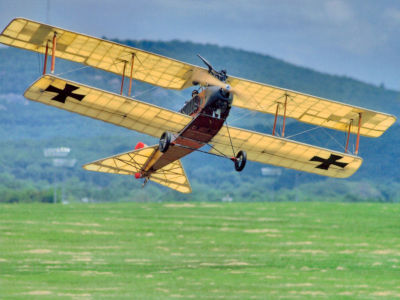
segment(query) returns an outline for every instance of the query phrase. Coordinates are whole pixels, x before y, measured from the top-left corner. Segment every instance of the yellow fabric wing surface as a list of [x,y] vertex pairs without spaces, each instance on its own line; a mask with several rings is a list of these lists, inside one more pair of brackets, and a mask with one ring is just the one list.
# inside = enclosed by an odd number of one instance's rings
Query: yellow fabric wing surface
[[80,63],[114,73],[120,75],[124,74],[128,76],[130,75],[132,57],[134,53],[133,76],[135,79],[166,88],[175,89],[182,89],[185,84],[193,66],[182,62],[135,48],[66,30],[56,27],[21,18],[17,18],[12,21],[4,30],[0,36],[0,43],[41,53],[45,53],[46,44],[49,40],[49,56],[51,53],[53,36],[56,31],[56,56],[65,59]]
[[24,95],[28,99],[49,105],[120,126],[156,137],[160,137],[163,132],[168,131],[175,133],[179,132],[190,122],[192,118],[186,115],[133,99],[62,79],[51,75],[45,75],[37,80],[33,85],[28,88]]
[[[285,139],[274,136],[250,131],[233,127],[229,127],[229,131],[236,154],[240,150],[246,151],[248,160],[254,161],[297,170],[332,177],[344,178],[352,175],[362,164],[362,159],[359,157],[309,145]],[[224,153],[225,155],[232,156],[232,150],[228,133],[225,125],[218,134],[212,139],[211,143],[214,148],[210,152],[216,154]]]
[[265,113],[275,114],[279,102],[279,115],[284,115],[284,106],[285,100],[287,101],[286,116],[302,122],[329,128],[342,131],[347,131],[351,122],[351,133],[357,133],[358,129],[359,113],[362,113],[360,134],[365,136],[374,137],[378,137],[384,133],[396,120],[394,116],[386,114],[317,97],[277,87],[271,86],[234,77],[229,77],[228,82],[238,92],[239,96],[235,97],[232,105],[244,108],[259,111]]
[[[205,69],[135,48],[96,38],[52,26],[21,18],[16,18],[4,30],[0,36],[0,43],[29,50],[44,53],[48,40],[51,50],[53,34],[57,32],[56,56],[65,59],[77,62],[117,74],[130,74],[132,55],[134,55],[133,78],[161,87],[180,90],[191,86],[198,73],[203,75],[199,77],[207,78],[203,73],[208,73]],[[358,128],[359,113],[362,113],[361,127],[360,134],[371,137],[378,137],[397,120],[394,116],[313,96],[306,94],[230,76],[228,82],[238,93],[234,98],[233,105],[240,107],[265,113],[275,114],[277,103],[280,103],[279,115],[283,115],[283,104],[287,94],[287,117],[311,124],[347,132],[350,123],[352,122],[351,133],[357,133]],[[208,83],[206,79],[203,83]]]
[[[129,175],[133,175],[141,170],[143,166],[158,148],[158,146],[152,146],[116,155],[89,163],[84,165],[83,168],[90,171]],[[158,170],[150,175],[149,180],[153,181],[183,193],[191,193],[191,187],[180,160],[177,160]]]

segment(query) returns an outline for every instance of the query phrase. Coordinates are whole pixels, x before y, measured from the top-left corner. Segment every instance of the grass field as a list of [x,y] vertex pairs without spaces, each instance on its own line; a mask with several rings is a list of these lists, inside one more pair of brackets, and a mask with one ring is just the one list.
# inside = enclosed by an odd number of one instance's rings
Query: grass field
[[89,204],[55,205],[25,204],[0,206],[0,299],[177,299],[272,299],[279,298],[390,299],[400,297],[400,206],[385,204],[267,203],[244,204],[177,203],[122,203],[116,204]]

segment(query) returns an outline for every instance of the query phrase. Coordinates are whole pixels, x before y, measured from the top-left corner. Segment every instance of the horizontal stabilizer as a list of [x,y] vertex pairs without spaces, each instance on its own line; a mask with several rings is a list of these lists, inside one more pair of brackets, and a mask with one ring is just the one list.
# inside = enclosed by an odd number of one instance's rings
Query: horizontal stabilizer
[[[135,176],[136,173],[139,173],[146,164],[148,160],[152,158],[154,153],[158,150],[158,146],[155,145],[119,154],[92,162],[84,165],[83,168],[90,171],[129,175]],[[191,193],[191,187],[180,160],[177,160],[156,171],[151,173],[148,178],[150,180],[173,189],[182,193]]]

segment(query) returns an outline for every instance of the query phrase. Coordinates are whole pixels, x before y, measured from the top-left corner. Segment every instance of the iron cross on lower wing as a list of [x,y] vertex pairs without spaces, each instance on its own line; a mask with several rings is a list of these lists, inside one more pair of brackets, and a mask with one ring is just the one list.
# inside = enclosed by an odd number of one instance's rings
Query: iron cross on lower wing
[[331,165],[334,165],[343,168],[347,166],[348,164],[349,163],[337,162],[344,157],[342,156],[331,154],[329,158],[325,159],[318,156],[315,156],[310,159],[310,161],[315,161],[320,162],[322,163],[315,167],[317,168],[327,170],[328,170]]
[[60,89],[52,85],[49,85],[44,91],[57,93],[58,94],[51,99],[52,100],[57,101],[63,103],[65,103],[67,97],[70,97],[80,101],[86,96],[74,93],[72,92],[80,88],[79,87],[71,85],[67,83],[66,84],[64,88],[65,89]]

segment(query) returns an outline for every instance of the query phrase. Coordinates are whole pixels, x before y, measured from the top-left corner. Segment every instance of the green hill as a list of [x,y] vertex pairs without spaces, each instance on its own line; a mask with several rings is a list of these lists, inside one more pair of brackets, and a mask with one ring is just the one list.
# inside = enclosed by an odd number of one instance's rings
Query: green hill
[[[379,139],[361,138],[361,155],[364,159],[364,164],[357,174],[348,180],[334,180],[284,169],[280,177],[263,177],[259,168],[267,166],[250,162],[242,174],[234,172],[231,162],[207,156],[198,153],[184,159],[184,164],[195,191],[191,196],[183,196],[152,184],[142,190],[139,182],[134,182],[131,178],[86,172],[80,169],[81,164],[105,156],[132,149],[139,139],[151,144],[158,140],[108,124],[28,101],[22,97],[24,90],[41,75],[42,55],[12,48],[0,48],[0,170],[0,190],[5,196],[0,201],[18,201],[23,193],[27,199],[51,198],[53,184],[63,178],[67,180],[66,195],[72,199],[91,197],[98,200],[135,199],[139,196],[160,199],[176,199],[219,200],[228,193],[235,200],[308,200],[318,196],[323,200],[348,200],[355,201],[366,200],[395,201],[399,198],[398,191],[400,171],[393,166],[398,165],[400,126],[395,125]],[[229,74],[386,112],[400,116],[399,92],[368,84],[346,77],[323,74],[306,68],[295,66],[272,57],[230,48],[176,41],[166,42],[136,41],[117,41],[133,46],[195,64],[202,64],[195,55],[199,53],[213,63],[217,69],[226,68]],[[59,76],[112,91],[119,91],[120,77],[73,63],[57,60],[56,72]],[[189,96],[191,90],[180,92],[165,90],[135,81],[134,93],[139,99],[177,110]],[[271,132],[272,116],[251,112],[235,108],[229,121],[235,125],[263,132]],[[294,136],[297,140],[335,149],[342,150],[345,140],[344,134],[324,129],[317,129],[310,132]],[[63,171],[54,168],[43,156],[43,147],[66,146],[73,148],[71,155],[78,159],[76,167]],[[290,121],[286,132],[290,136],[309,130],[311,126]]]

